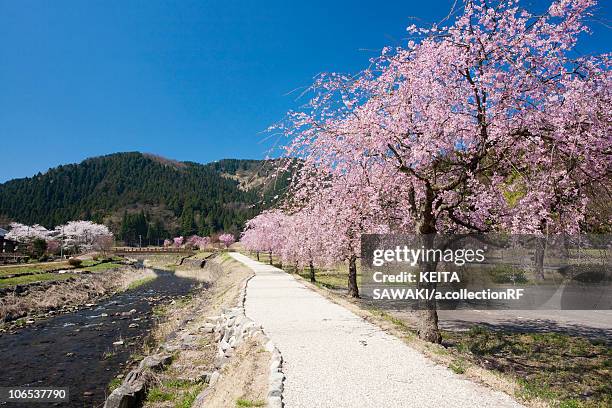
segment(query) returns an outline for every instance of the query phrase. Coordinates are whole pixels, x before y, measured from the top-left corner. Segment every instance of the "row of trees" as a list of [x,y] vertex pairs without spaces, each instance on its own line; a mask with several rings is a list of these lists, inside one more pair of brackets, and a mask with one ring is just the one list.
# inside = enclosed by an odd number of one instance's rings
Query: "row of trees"
[[[311,267],[345,261],[349,269],[349,295],[359,297],[356,279],[356,262],[360,252],[360,236],[365,233],[410,232],[426,237],[438,233],[498,232],[543,234],[570,233],[601,226],[586,224],[587,220],[609,225],[610,220],[589,216],[590,190],[608,188],[612,160],[610,55],[575,57],[575,47],[595,4],[594,0],[555,0],[545,12],[537,15],[520,7],[517,1],[467,0],[454,23],[442,22],[427,28],[407,27],[411,37],[405,47],[385,48],[368,69],[356,75],[324,74],[316,79],[308,109],[290,113],[286,122],[278,126],[289,139],[286,154],[301,159],[303,166],[293,180],[292,193],[280,209],[265,212],[248,222],[241,240],[248,249],[274,252],[284,261]],[[428,303],[420,318],[419,337],[432,342],[441,341],[435,302]]]
[[51,230],[37,224],[30,226],[18,223],[11,223],[10,230],[5,237],[6,239],[24,244],[33,255],[40,256],[46,251],[52,253],[58,253],[61,251],[68,251],[73,253],[77,253],[90,250],[97,250],[106,251],[113,245],[113,235],[105,225],[94,223],[90,221],[80,221],[70,221],[66,224],[60,225]]
[[224,234],[201,237],[197,235],[193,235],[187,238],[181,236],[164,240],[164,247],[169,247],[198,249],[202,250],[210,248],[215,243],[220,242],[227,248],[235,242],[235,235],[228,233],[222,233]]

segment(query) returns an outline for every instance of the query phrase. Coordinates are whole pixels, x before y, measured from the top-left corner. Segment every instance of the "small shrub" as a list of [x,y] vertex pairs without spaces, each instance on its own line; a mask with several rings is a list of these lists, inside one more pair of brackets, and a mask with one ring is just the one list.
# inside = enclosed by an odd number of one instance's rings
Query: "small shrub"
[[47,248],[47,243],[44,239],[36,238],[32,243],[32,254],[34,258],[37,258],[42,256],[46,250]]
[[70,265],[76,268],[80,267],[82,263],[82,260],[75,258],[70,258],[68,261],[69,265]]

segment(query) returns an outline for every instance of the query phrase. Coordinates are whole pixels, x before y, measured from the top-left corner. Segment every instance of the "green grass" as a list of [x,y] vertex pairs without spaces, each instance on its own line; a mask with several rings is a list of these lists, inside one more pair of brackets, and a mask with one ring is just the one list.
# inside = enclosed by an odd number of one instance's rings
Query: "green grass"
[[102,262],[90,260],[84,260],[80,267],[76,268],[68,263],[68,261],[44,263],[36,263],[25,265],[4,267],[0,267],[0,279],[6,276],[13,275],[21,275],[40,274],[63,269],[67,270],[76,269],[80,269],[94,272],[118,268],[124,265],[114,262]]
[[175,396],[171,393],[163,391],[160,387],[154,387],[149,390],[149,391],[146,398],[147,402],[159,402],[170,401],[174,400]]
[[109,382],[108,389],[112,392],[122,384],[122,379],[115,377]]
[[103,353],[102,358],[104,360],[106,360],[114,356],[114,353],[112,351],[108,351]]
[[190,408],[197,396],[204,387],[204,383],[181,379],[169,379],[163,381],[157,386],[152,388],[148,393],[146,400],[151,403],[158,402],[164,402],[173,401],[176,408]]
[[0,279],[0,288],[13,286],[21,284],[27,284],[35,282],[50,281],[59,281],[68,279],[77,276],[76,274],[66,273],[67,274],[47,273],[40,273],[33,275],[27,275],[19,276],[11,278],[4,279]]
[[568,407],[603,407],[612,405],[612,348],[603,342],[592,341],[586,338],[559,333],[531,333],[497,332],[481,327],[476,327],[467,332],[445,332],[444,337],[446,342],[458,357],[516,378],[520,386],[517,396],[528,400],[538,398]]
[[[92,272],[97,272],[106,270],[119,268],[123,266],[122,264],[113,262],[95,263],[88,265],[84,264],[88,261],[84,261],[82,265],[82,266],[78,268],[80,269]],[[90,262],[96,262],[94,261],[89,261]]]
[[[346,271],[343,271],[341,266],[339,269],[325,270],[315,269],[315,277],[318,284],[323,287],[334,290],[346,289],[348,286],[348,268],[345,266]],[[305,270],[298,271],[299,275],[306,280],[310,281],[310,273],[307,267]],[[358,271],[357,276],[357,282],[360,286],[362,277]]]
[[163,382],[164,387],[178,389],[184,389],[192,387],[194,385],[199,384],[197,383],[192,381],[181,379],[170,379],[172,380],[167,380]]
[[545,382],[534,380],[528,380],[520,378],[518,382],[520,386],[520,390],[518,392],[518,396],[528,400],[536,398],[547,400],[557,399],[558,395]]
[[160,305],[153,307],[152,312],[153,316],[158,317],[163,317],[167,315],[168,311],[167,307],[164,305]]
[[56,262],[54,263],[48,263],[32,264],[17,266],[0,267],[0,277],[10,275],[18,275],[36,273],[42,273],[47,272],[52,270],[65,269],[72,269],[74,268],[67,263],[69,262]]
[[[315,273],[316,283],[321,287],[334,290],[348,289],[348,265],[345,263],[340,263],[334,267],[322,269],[320,268],[315,268]],[[299,269],[296,271],[294,266],[290,265],[283,265],[283,269],[289,272],[296,273],[306,280],[310,281],[310,272],[309,268]],[[265,264],[269,264],[270,257],[268,253],[261,252],[259,261]],[[357,282],[360,286],[362,279],[361,272],[361,268],[358,262],[357,267]],[[278,257],[277,259],[273,254],[272,259],[274,266],[280,267]],[[247,252],[246,255],[256,260],[256,255]]]
[[451,362],[449,366],[450,369],[456,374],[464,374],[466,370],[466,363],[464,359],[462,358],[458,358]]
[[193,299],[192,295],[188,295],[175,299],[174,307],[182,308],[188,305]]
[[261,401],[253,401],[241,398],[236,401],[236,407],[244,408],[251,407],[263,407],[265,406],[265,402]]
[[147,284],[151,282],[157,278],[157,276],[152,276],[154,277],[148,277],[140,279],[137,280],[129,284],[128,289],[128,290],[132,290],[137,288],[143,285]]
[[179,401],[175,404],[175,408],[190,408],[197,397],[199,393],[200,393],[204,386],[203,384],[196,384],[188,391],[183,393]]

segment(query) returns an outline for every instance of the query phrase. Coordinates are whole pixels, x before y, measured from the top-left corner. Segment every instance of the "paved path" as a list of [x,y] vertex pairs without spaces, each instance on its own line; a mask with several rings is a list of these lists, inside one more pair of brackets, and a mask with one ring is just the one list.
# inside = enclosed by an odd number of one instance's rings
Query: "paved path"
[[510,397],[462,379],[446,368],[436,365],[398,339],[312,291],[288,274],[279,269],[253,260],[241,254],[231,253],[234,258],[250,267],[257,275],[250,280],[247,290],[246,314],[261,325],[280,350],[284,358],[283,369],[286,376],[284,399],[287,408],[340,407],[352,408],[415,407],[520,407]]

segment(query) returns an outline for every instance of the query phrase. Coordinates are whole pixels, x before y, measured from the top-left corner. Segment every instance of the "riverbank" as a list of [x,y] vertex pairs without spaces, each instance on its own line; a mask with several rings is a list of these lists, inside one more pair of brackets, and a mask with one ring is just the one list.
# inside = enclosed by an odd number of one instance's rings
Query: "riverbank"
[[[188,297],[155,310],[159,320],[145,341],[144,353],[132,357],[137,361],[170,355],[169,363],[160,369],[143,371],[137,368],[129,376],[137,375],[147,379],[142,391],[143,406],[148,408],[193,407],[213,406],[217,407],[262,406],[267,399],[270,353],[264,349],[266,340],[257,335],[246,338],[234,348],[228,348],[223,356],[219,356],[221,336],[212,322],[222,322],[222,316],[232,310],[240,300],[246,282],[253,273],[224,253],[211,258],[207,255],[207,261],[203,268],[194,268],[182,261],[180,266],[167,257],[149,259],[147,264],[159,266],[163,264],[172,268],[177,276],[196,280],[204,284],[204,289],[194,292]],[[111,388],[124,387],[129,391],[131,385],[125,382],[125,377],[121,376],[112,382]],[[111,397],[116,405],[119,396]]]
[[0,335],[0,356],[3,368],[0,378],[0,386],[43,386],[70,387],[70,401],[62,406],[78,408],[103,405],[108,393],[108,385],[116,376],[135,364],[130,357],[142,354],[143,346],[151,331],[161,319],[157,312],[172,303],[184,302],[202,287],[202,283],[192,279],[178,277],[172,272],[161,270],[151,270],[158,277],[147,280],[129,290],[120,291],[83,305],[68,313],[62,313],[38,320],[33,324]]
[[112,263],[105,266],[101,265],[72,274],[55,274],[55,279],[47,281],[38,281],[27,284],[23,284],[4,289],[0,296],[0,332],[13,330],[33,323],[37,320],[77,310],[81,306],[94,303],[100,299],[125,290],[132,289],[145,282],[158,276],[150,269]]

